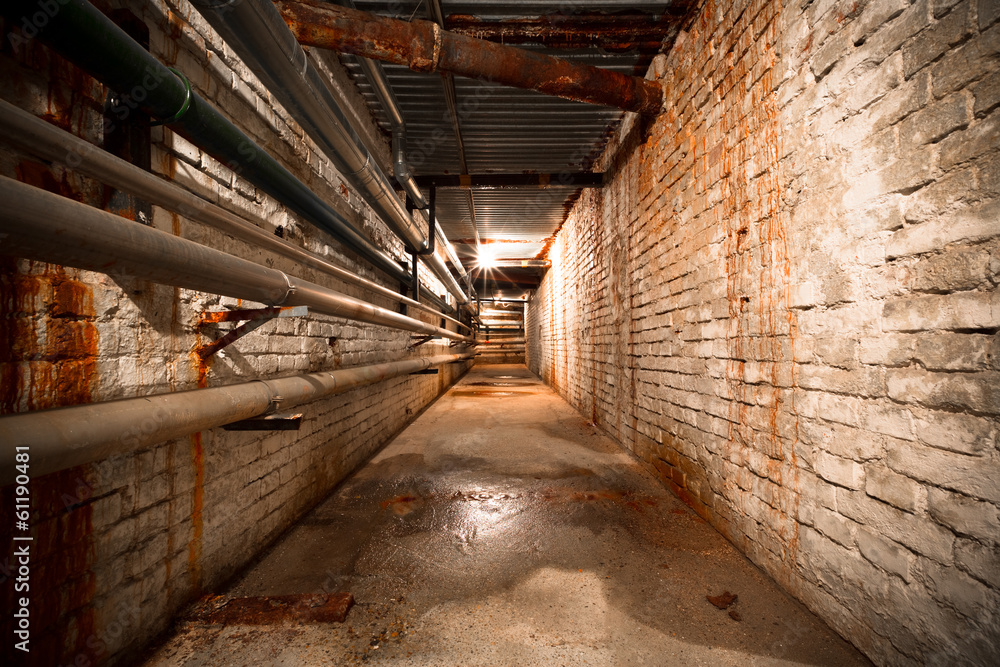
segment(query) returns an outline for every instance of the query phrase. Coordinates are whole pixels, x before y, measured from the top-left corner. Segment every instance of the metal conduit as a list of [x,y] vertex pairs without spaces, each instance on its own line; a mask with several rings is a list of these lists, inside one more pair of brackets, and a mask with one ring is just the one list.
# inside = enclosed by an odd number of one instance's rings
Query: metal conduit
[[[356,252],[392,277],[409,284],[409,272],[391,256],[375,246],[337,212],[193,90],[187,80],[167,68],[86,0],[59,0],[59,9],[38,31],[38,37],[54,50],[112,89],[121,94],[130,106],[139,108],[189,138],[192,142],[292,210],[342,241]],[[29,0],[9,0],[0,5],[0,10],[16,24],[38,11],[37,4]],[[438,298],[428,298],[440,307],[446,306]]]
[[9,203],[0,213],[1,253],[107,273],[116,271],[158,283],[274,305],[307,306],[321,313],[363,322],[469,342],[473,339],[342,294],[330,289],[131,221],[6,177],[0,177],[0,200]]
[[0,417],[0,487],[12,483],[15,475],[15,446],[31,447],[31,471],[33,476],[39,476],[139,449],[149,445],[301,404],[439,365],[472,359],[472,353],[437,356],[252,382],[222,387],[202,389],[25,413]]
[[[367,201],[384,215],[387,222],[408,245],[419,252],[428,248],[428,236],[410,214],[354,129],[303,50],[270,0],[194,0],[195,7],[260,79],[268,89],[354,185],[366,195]],[[467,297],[439,257],[432,254],[423,256],[426,264],[461,304],[467,302]]]
[[[418,208],[424,208],[427,203],[406,161],[405,155],[406,139],[406,127],[399,105],[380,65],[371,59],[359,57],[358,61],[391,122],[394,177],[404,189]],[[447,258],[461,277],[466,270],[436,219],[435,221],[435,233],[438,244],[443,247]]]
[[313,267],[335,277],[396,301],[446,319],[471,331],[467,325],[426,305],[405,297],[390,289],[352,273],[264,230],[236,215],[168,181],[162,179],[0,99],[0,136],[11,145],[44,160],[65,164],[86,175],[231,235]]

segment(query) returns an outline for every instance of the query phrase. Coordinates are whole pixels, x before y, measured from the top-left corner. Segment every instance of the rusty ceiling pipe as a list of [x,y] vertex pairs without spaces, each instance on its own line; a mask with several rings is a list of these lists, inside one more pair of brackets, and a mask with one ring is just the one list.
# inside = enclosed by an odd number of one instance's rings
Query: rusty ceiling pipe
[[591,66],[577,65],[558,58],[448,32],[434,22],[419,20],[408,22],[312,0],[276,0],[275,4],[301,44],[333,50],[407,66],[421,72],[445,71],[494,83],[532,90],[567,99],[616,107],[643,114],[657,114],[662,108],[662,89],[654,82]]

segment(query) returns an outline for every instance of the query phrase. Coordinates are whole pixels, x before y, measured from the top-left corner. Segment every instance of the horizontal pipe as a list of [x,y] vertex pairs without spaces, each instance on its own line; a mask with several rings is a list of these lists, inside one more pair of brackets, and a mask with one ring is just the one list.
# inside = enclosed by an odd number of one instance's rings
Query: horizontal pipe
[[170,182],[158,177],[0,99],[0,137],[18,149],[47,161],[64,164],[98,180],[147,201],[178,213],[260,247],[274,251],[344,281],[407,305],[446,319],[467,329],[465,324],[426,305],[405,297],[390,289],[352,273],[260,228],[238,216]]
[[397,196],[386,176],[378,166],[302,48],[288,29],[270,0],[193,0],[194,6],[267,88],[348,179],[383,216],[386,221],[409,246],[419,251],[425,248],[427,238]]
[[[409,283],[409,273],[397,260],[371,243],[347,220],[194,91],[186,81],[165,66],[86,0],[59,0],[59,9],[38,28],[38,38],[58,53],[116,92],[133,105],[178,131],[200,148],[310,222],[333,235],[354,251],[391,276],[405,283]],[[9,0],[0,5],[2,11],[17,26],[38,12],[38,4],[31,0]]]
[[644,114],[656,114],[661,110],[663,96],[660,84],[610,70],[576,64],[554,57],[445,31],[434,22],[419,20],[407,22],[321,2],[297,0],[277,0],[275,4],[300,43],[408,66],[413,70],[422,72],[443,71],[583,102],[606,105]]
[[330,289],[131,221],[6,177],[0,177],[0,200],[7,204],[0,212],[0,253],[106,273],[117,272],[163,284],[274,305],[297,306],[304,305],[324,314],[467,342],[468,337],[353,298]]
[[473,353],[431,356],[430,357],[266,380],[261,380],[221,387],[194,390],[24,413],[0,417],[0,487],[12,483],[15,476],[15,446],[30,447],[30,476],[35,477],[137,450],[147,446],[304,403],[435,366],[470,359]]
[[[429,248],[426,220],[422,214],[412,217],[328,88],[322,76],[310,61],[270,0],[194,0],[194,5],[307,133],[404,242],[418,252]],[[461,305],[468,299],[444,264],[424,259],[425,263]]]

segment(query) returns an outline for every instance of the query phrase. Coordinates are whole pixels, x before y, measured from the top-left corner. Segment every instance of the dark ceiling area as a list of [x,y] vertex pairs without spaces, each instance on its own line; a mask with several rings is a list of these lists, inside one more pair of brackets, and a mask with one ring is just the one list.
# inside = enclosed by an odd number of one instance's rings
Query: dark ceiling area
[[[404,118],[407,130],[407,160],[416,176],[471,174],[563,174],[563,179],[545,187],[438,187],[436,217],[462,260],[473,272],[477,293],[483,294],[483,281],[477,266],[481,252],[502,260],[541,259],[581,191],[568,174],[589,171],[626,112],[615,108],[574,101],[448,74],[415,72],[402,65],[381,63]],[[558,4],[516,0],[507,2],[428,0],[396,2],[357,0],[352,5],[360,10],[403,20],[422,19],[437,22],[447,30],[625,74],[643,76],[654,55],[670,48],[691,2],[619,2],[580,0]],[[514,267],[509,261],[504,268],[490,271],[487,291],[495,296],[517,298],[538,284],[543,269]],[[384,131],[389,133],[392,125],[355,55],[340,55]]]

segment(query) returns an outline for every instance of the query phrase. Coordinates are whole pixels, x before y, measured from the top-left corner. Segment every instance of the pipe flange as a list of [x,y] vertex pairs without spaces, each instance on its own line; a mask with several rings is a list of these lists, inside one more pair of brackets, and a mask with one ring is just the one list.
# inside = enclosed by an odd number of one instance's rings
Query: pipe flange
[[167,125],[176,122],[182,118],[190,108],[193,93],[191,84],[185,75],[178,70],[172,67],[168,67],[168,69],[178,77],[183,83],[185,87],[185,98],[179,110],[169,118],[150,122],[151,126]]
[[433,44],[429,58],[425,53],[426,50],[421,43],[419,48],[415,48],[409,60],[409,68],[414,71],[421,72],[432,72],[437,71],[439,64],[443,42],[442,29],[436,22],[428,22],[422,21],[419,23],[430,23],[430,28],[433,35]]
[[283,272],[279,271],[284,279],[286,286],[285,294],[272,305],[279,306],[285,303],[291,295],[292,295],[296,292],[296,288],[287,274]]

